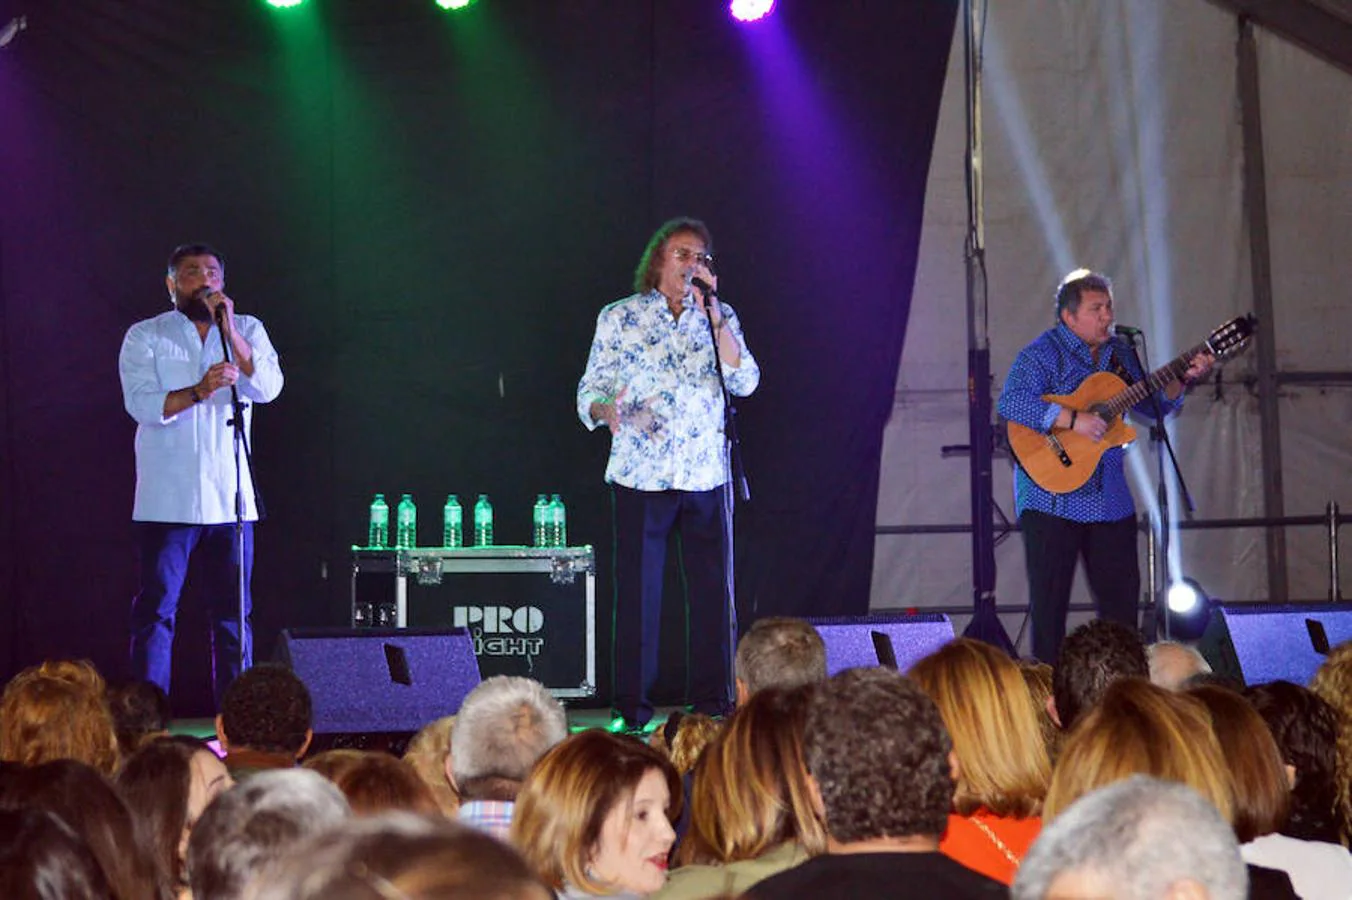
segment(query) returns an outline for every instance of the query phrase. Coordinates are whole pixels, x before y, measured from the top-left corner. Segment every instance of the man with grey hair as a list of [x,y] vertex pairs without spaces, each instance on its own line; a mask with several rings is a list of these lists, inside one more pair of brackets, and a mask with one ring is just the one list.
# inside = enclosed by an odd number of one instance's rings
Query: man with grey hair
[[770,687],[791,689],[808,684],[819,684],[827,679],[825,643],[812,624],[800,619],[785,617],[769,617],[756,620],[738,642],[735,659],[736,700],[740,707],[757,691]]
[[283,857],[303,840],[345,819],[350,813],[349,805],[337,787],[318,773],[299,768],[263,771],[253,775],[211,802],[191,831],[186,861],[193,900],[239,900],[253,877],[272,862]]
[[1249,878],[1232,828],[1206,799],[1182,784],[1138,775],[1089,793],[1071,805],[1042,831],[1021,865],[1011,889],[1012,900],[1061,900],[1089,897],[1105,900],[1246,900]]
[[506,841],[516,797],[525,778],[537,760],[569,734],[564,709],[539,681],[519,676],[494,676],[483,681],[466,696],[453,723],[446,772],[462,798],[458,817],[463,822]]
[[1212,668],[1203,656],[1194,646],[1171,640],[1160,640],[1146,647],[1149,670],[1149,676],[1152,683],[1169,690],[1180,690],[1191,677],[1198,675],[1212,673]]

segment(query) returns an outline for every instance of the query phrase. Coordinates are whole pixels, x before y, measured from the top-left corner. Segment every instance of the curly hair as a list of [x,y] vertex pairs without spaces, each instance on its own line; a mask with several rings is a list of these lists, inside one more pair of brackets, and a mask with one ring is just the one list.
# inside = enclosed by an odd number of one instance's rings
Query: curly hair
[[1053,693],[1057,714],[1063,731],[1071,729],[1080,715],[1094,705],[1113,682],[1126,677],[1149,679],[1149,668],[1145,648],[1138,633],[1125,625],[1105,620],[1093,620],[1074,629],[1064,640],[1053,673]]
[[944,832],[956,789],[949,758],[953,745],[937,707],[916,682],[887,668],[845,669],[822,684],[810,703],[804,743],[807,765],[821,793],[828,836],[841,844],[885,837],[932,836],[936,839]]
[[1337,772],[1336,789],[1340,807],[1341,830],[1340,841],[1345,845],[1352,845],[1352,641],[1345,641],[1332,649],[1313,677],[1309,686],[1312,691],[1330,704],[1340,715],[1339,734],[1337,745]]
[[1295,768],[1295,781],[1291,796],[1291,811],[1281,833],[1300,839],[1338,843],[1343,830],[1342,810],[1337,800],[1337,744],[1339,736],[1340,713],[1325,700],[1306,688],[1287,681],[1275,681],[1246,689],[1244,694],[1267,724],[1277,744],[1284,763]]
[[108,777],[115,773],[120,761],[119,746],[102,679],[89,663],[45,663],[22,671],[7,684],[0,699],[0,759],[32,766],[59,759],[73,759],[89,764]]
[[671,761],[678,774],[683,777],[695,768],[705,751],[715,739],[723,728],[723,722],[702,713],[687,714],[679,710],[672,713],[661,728],[655,730],[648,740],[649,745],[665,753]]
[[311,698],[306,686],[289,668],[276,664],[260,664],[240,674],[225,691],[220,712],[221,728],[229,745],[269,752],[300,753],[306,744],[312,721]]

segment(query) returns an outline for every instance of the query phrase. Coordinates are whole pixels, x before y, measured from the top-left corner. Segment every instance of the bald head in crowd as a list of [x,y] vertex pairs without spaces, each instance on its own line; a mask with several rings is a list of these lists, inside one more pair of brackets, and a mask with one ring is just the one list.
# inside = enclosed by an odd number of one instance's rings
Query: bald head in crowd
[[825,643],[814,627],[804,620],[785,617],[768,617],[756,621],[738,643],[735,660],[737,703],[742,706],[753,693],[771,686],[788,690],[809,684],[819,684],[827,679]]
[[1211,666],[1198,650],[1190,645],[1174,641],[1159,641],[1147,647],[1150,680],[1155,684],[1170,690],[1180,690],[1190,678],[1199,675],[1212,673]]

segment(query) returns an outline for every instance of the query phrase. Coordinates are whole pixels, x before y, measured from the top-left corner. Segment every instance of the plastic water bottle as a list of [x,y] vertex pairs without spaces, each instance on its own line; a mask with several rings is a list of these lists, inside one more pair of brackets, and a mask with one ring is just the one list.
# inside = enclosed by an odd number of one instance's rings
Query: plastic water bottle
[[475,546],[485,547],[493,546],[493,509],[486,494],[480,494],[474,508]]
[[567,547],[566,511],[565,506],[559,494],[554,493],[549,503],[550,523],[550,545],[556,547]]
[[410,493],[404,493],[396,509],[396,548],[401,549],[411,549],[417,546],[416,525],[416,507]]
[[443,510],[443,548],[458,548],[463,546],[463,511],[456,494],[449,494]]
[[389,507],[382,493],[377,493],[370,508],[367,546],[371,548],[386,548],[389,544]]
[[538,547],[544,547],[549,546],[550,507],[545,494],[538,494],[533,511],[533,546]]

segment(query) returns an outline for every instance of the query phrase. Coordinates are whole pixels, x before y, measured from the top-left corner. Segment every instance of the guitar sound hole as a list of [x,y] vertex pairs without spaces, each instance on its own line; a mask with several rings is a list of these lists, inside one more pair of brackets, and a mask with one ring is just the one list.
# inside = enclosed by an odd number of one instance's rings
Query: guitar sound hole
[[1112,417],[1110,410],[1107,404],[1100,403],[1092,406],[1089,411],[1098,416],[1106,422],[1110,422]]

